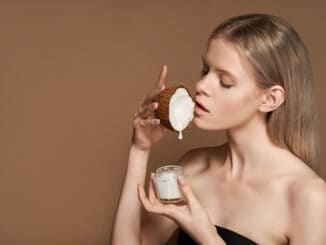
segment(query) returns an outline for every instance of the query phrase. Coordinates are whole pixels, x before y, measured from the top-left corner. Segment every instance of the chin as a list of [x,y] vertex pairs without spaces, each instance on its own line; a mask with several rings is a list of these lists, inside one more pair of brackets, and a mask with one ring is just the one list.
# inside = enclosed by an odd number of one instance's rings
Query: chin
[[224,127],[220,127],[222,126],[217,123],[211,123],[207,124],[205,121],[198,117],[194,117],[193,121],[193,125],[199,129],[210,131],[217,131],[227,129]]

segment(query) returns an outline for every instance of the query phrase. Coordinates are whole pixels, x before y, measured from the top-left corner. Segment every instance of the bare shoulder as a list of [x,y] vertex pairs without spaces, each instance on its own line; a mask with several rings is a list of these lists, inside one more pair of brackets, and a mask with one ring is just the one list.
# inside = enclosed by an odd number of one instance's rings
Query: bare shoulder
[[324,231],[326,224],[326,182],[316,174],[316,175],[301,176],[301,178],[297,178],[293,181],[291,181],[289,188],[289,228],[288,235],[292,244],[325,244],[326,240],[326,235]]
[[293,163],[298,167],[292,172],[294,173],[291,179],[292,179],[290,183],[289,188],[290,200],[295,200],[297,201],[301,199],[309,198],[318,198],[318,196],[321,198],[326,198],[326,182],[317,174],[302,161],[300,160]]
[[226,147],[226,143],[221,145],[209,147],[205,147],[195,148],[188,151],[181,156],[178,160],[179,165],[182,167],[184,172],[186,176],[191,177],[192,177],[196,176],[204,171],[208,168],[211,161],[213,158],[216,162],[217,161],[224,159],[225,151]]
[[308,205],[312,205],[317,204],[322,202],[326,204],[326,182],[316,174],[314,175],[306,175],[308,176],[303,175],[294,179],[289,186],[289,194],[290,202],[293,206],[297,206],[303,204]]

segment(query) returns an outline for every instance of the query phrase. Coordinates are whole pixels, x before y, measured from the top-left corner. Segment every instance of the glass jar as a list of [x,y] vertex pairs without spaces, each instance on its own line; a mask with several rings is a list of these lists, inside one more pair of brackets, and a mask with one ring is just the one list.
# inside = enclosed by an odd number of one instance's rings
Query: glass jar
[[177,203],[183,201],[183,198],[180,190],[178,184],[177,180],[178,176],[182,175],[183,177],[183,172],[181,167],[177,165],[166,165],[168,166],[163,166],[157,169],[156,174],[155,172],[154,179],[155,187],[157,195],[161,202],[166,203]]

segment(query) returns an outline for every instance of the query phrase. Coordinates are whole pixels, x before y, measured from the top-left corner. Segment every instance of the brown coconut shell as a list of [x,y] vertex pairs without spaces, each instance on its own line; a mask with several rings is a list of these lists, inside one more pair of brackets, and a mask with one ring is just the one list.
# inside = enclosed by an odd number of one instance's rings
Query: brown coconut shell
[[[169,106],[170,100],[172,96],[178,88],[182,87],[182,88],[186,89],[186,90],[191,98],[192,98],[190,93],[183,82],[179,82],[179,83],[173,85],[161,91],[154,99],[154,101],[158,103],[158,107],[155,111],[155,115],[160,119],[161,124],[172,131],[179,132],[173,128],[170,122],[169,117]],[[191,127],[190,124],[192,123],[189,123],[185,129],[182,131],[184,131]]]

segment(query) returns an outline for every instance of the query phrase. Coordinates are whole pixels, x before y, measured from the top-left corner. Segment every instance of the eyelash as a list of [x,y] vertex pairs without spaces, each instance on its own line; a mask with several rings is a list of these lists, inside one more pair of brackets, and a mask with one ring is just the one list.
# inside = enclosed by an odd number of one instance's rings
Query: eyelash
[[[202,78],[203,76],[207,75],[207,74],[209,71],[207,64],[203,62],[203,68],[201,72],[201,73]],[[233,86],[232,85],[228,85],[224,84],[224,83],[222,79],[220,79],[220,85],[225,88],[229,89]]]

